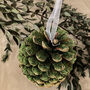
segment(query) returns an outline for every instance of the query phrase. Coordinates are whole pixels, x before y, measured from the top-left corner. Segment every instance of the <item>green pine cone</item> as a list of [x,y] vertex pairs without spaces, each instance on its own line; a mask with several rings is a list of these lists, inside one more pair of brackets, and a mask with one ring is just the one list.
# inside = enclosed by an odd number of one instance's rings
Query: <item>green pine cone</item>
[[50,41],[44,27],[41,27],[39,31],[35,30],[31,32],[31,33],[24,41],[21,45],[19,52],[18,59],[19,59],[23,74],[26,75],[29,80],[35,83],[40,86],[48,86],[57,85],[62,82],[71,71],[76,60],[76,53],[73,48],[75,45],[73,41],[68,36],[68,35],[67,31],[64,30],[59,27],[58,27],[57,31],[57,35],[55,37],[53,44]]

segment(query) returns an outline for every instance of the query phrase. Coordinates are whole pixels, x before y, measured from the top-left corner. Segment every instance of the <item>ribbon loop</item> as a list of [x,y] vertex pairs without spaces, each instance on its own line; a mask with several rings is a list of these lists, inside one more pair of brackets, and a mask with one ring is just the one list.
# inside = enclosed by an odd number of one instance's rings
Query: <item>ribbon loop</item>
[[48,20],[46,28],[46,32],[48,35],[48,36],[52,43],[53,43],[53,41],[55,37],[58,25],[59,21],[60,13],[62,4],[62,0],[56,0],[56,2],[53,10]]

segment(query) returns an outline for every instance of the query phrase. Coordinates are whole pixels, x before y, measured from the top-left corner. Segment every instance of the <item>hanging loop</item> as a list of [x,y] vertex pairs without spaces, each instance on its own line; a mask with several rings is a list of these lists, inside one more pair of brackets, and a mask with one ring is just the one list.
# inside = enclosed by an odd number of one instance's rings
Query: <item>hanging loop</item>
[[51,42],[53,43],[53,41],[55,37],[58,25],[59,21],[60,13],[62,4],[62,0],[56,0],[56,2],[53,10],[47,22],[46,31],[47,34]]

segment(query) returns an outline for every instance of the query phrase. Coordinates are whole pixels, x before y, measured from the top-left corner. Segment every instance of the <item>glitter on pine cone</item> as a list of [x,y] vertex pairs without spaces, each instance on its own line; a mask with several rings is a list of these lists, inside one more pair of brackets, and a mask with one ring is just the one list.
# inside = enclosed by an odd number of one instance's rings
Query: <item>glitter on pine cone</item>
[[30,35],[25,39],[21,45],[19,52],[18,59],[19,59],[23,74],[27,76],[28,79],[40,86],[46,86],[46,87],[60,84],[66,77],[70,73],[72,69],[76,59],[76,53],[73,48],[75,45],[72,39],[69,38],[68,35],[67,31],[64,30],[59,27],[58,26],[57,32],[57,36],[56,34],[53,44],[55,45],[52,45],[45,31],[45,28],[43,27],[41,27],[39,31],[36,30],[32,31]]

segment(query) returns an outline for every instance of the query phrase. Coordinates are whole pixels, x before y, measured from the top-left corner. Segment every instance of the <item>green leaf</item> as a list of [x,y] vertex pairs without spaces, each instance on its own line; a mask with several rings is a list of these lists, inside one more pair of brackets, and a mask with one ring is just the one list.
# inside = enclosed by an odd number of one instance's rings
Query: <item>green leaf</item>
[[6,6],[2,4],[0,4],[0,8],[5,8]]
[[9,56],[7,51],[5,55],[3,55],[2,60],[4,62],[6,62]]
[[8,30],[11,35],[15,36],[19,36],[19,33],[13,30],[10,29]]
[[20,12],[14,8],[10,11],[16,14],[18,14]]
[[5,30],[3,26],[1,24],[0,26],[0,31],[1,29],[4,34],[5,34]]
[[12,42],[10,41],[11,35],[8,31],[5,31],[6,36],[6,40],[7,38],[8,42]]
[[25,25],[24,27],[27,32],[31,32],[32,31],[30,25],[26,24],[28,25]]
[[44,3],[45,2],[38,2],[34,4],[38,7],[42,7]]
[[6,47],[4,51],[8,51],[6,50],[12,51],[9,43],[8,44],[7,42]]
[[17,14],[17,18],[22,21],[24,20],[22,16],[19,14]]
[[2,58],[2,61],[5,62],[8,60],[9,55],[9,51],[12,51],[9,43],[7,43],[6,46],[5,51],[4,49],[5,53]]
[[64,12],[64,15],[70,17],[72,15],[68,12]]
[[73,26],[69,26],[68,28],[67,26],[67,30],[73,31],[75,28]]
[[16,44],[18,45],[19,44],[18,40],[14,35],[13,38]]
[[78,23],[78,19],[75,18],[77,17],[73,17],[71,18],[74,22]]
[[25,5],[22,9],[25,13],[28,9]]
[[38,26],[34,24],[33,27],[33,29],[38,30],[40,30]]
[[50,13],[51,10],[49,6],[46,6],[47,11],[49,11]]
[[6,21],[1,18],[0,19],[0,25],[4,25]]

